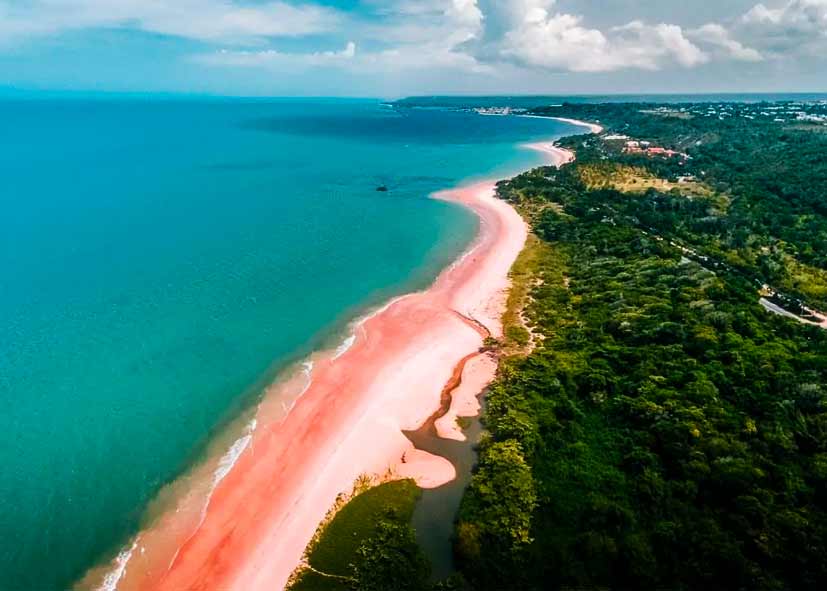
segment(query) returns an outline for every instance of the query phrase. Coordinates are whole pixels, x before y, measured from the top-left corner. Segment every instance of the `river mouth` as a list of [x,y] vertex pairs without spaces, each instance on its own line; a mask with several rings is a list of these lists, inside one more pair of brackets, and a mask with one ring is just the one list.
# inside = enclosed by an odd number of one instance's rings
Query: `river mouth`
[[[467,440],[460,441],[439,437],[435,425],[436,415],[432,417],[417,430],[404,432],[405,436],[419,449],[446,458],[456,469],[456,478],[440,487],[423,490],[414,510],[412,521],[418,543],[429,560],[432,568],[431,577],[435,582],[446,578],[456,571],[453,550],[454,524],[464,492],[472,477],[472,472],[477,460],[477,449],[483,430],[481,419],[483,408],[477,416],[464,418],[462,431]],[[485,391],[476,396],[484,409]]]

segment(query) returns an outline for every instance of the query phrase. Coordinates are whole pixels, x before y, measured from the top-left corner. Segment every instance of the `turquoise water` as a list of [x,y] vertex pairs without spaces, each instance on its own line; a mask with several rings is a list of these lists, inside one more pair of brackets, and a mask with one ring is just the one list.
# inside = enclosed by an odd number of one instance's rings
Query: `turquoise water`
[[[0,589],[58,589],[67,587],[92,564],[112,553],[138,528],[146,503],[196,459],[210,437],[256,398],[256,384],[331,339],[354,315],[398,293],[425,286],[472,240],[477,221],[460,207],[425,198],[431,192],[477,176],[503,176],[540,162],[536,154],[515,148],[516,142],[557,136],[573,128],[553,121],[426,110],[394,110],[373,101],[272,101],[35,100],[0,102],[0,405]],[[387,194],[374,191],[379,184],[389,186]]]

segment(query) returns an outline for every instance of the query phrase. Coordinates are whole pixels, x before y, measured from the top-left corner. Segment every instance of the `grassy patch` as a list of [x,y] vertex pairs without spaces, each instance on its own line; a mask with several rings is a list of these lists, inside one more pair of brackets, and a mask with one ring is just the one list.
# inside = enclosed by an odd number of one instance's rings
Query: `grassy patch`
[[506,343],[506,349],[513,353],[522,348],[529,342],[530,336],[528,327],[524,326],[521,316],[522,312],[526,306],[532,289],[535,285],[538,277],[544,277],[543,271],[549,258],[550,246],[540,240],[534,235],[530,234],[522,251],[515,262],[510,272],[511,285],[503,319],[503,327]]
[[686,180],[682,182],[673,182],[657,177],[645,168],[611,163],[600,163],[596,164],[580,165],[578,171],[583,182],[589,189],[611,188],[626,193],[643,193],[650,189],[654,189],[660,192],[667,193],[674,190],[685,196],[704,198],[713,196],[714,192],[704,183],[692,180]]
[[822,269],[801,263],[790,256],[785,256],[784,260],[786,272],[789,278],[781,282],[784,286],[790,288],[803,295],[818,306],[823,307],[827,304],[827,270]]
[[308,562],[311,568],[303,572],[291,587],[291,591],[333,590],[350,588],[347,582],[326,576],[351,577],[353,573],[352,565],[359,560],[358,551],[361,545],[376,535],[380,522],[390,522],[403,526],[409,526],[416,501],[421,492],[412,479],[384,483],[357,495],[346,504],[325,527],[308,552]]

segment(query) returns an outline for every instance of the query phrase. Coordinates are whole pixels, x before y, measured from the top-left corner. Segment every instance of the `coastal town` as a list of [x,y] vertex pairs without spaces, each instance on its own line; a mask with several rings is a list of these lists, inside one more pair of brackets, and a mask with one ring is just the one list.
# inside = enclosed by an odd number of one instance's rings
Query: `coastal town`
[[[761,102],[733,102],[729,101],[688,103],[679,103],[647,107],[642,105],[639,112],[664,117],[672,117],[680,119],[709,118],[721,120],[732,119],[761,120],[776,123],[797,123],[827,126],[827,101],[823,100],[803,101]],[[481,115],[493,116],[524,115],[530,113],[531,109],[520,105],[521,98],[512,99],[511,104],[457,109],[473,111]],[[564,108],[563,103],[545,108]],[[622,139],[615,137],[608,137],[604,139]]]
[[688,118],[699,117],[723,120],[731,118],[752,120],[761,119],[778,123],[807,123],[827,125],[827,101],[820,100],[816,101],[789,101],[777,103],[760,102],[752,103],[721,102],[671,106],[665,105],[642,111],[666,117]]

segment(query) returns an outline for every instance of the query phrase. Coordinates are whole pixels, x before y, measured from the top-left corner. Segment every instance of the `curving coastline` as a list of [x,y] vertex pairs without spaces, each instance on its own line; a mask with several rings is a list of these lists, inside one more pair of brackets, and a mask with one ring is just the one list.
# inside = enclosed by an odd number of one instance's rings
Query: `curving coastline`
[[[536,142],[523,144],[524,148],[536,151],[546,155],[549,159],[549,163],[553,166],[559,167],[571,162],[575,159],[575,154],[570,150],[564,148],[558,147],[554,141],[549,142]],[[590,134],[599,134],[603,132],[604,128],[600,125],[567,118],[538,116],[534,115],[521,115],[527,117],[551,119],[578,126],[588,128]]]
[[552,142],[539,142],[535,143],[523,144],[524,148],[540,152],[548,157],[551,165],[558,167],[573,161],[576,155],[570,150],[558,147]]
[[[413,477],[424,488],[436,487],[456,477],[449,461],[416,449],[402,432],[418,428],[439,408],[446,384],[458,381],[452,408],[461,402],[460,390],[473,397],[494,378],[496,363],[469,362],[482,345],[485,330],[497,338],[502,332],[500,320],[508,287],[508,273],[527,237],[526,223],[509,205],[495,198],[495,182],[486,182],[439,193],[434,197],[460,203],[475,212],[481,221],[475,245],[439,276],[429,289],[397,298],[355,325],[353,335],[335,351],[316,354],[301,373],[271,388],[247,425],[244,437],[231,446],[211,478],[192,477],[193,482],[208,481],[209,488],[195,487],[171,510],[166,510],[154,525],[139,534],[105,573],[91,572],[80,586],[126,590],[235,589],[283,588],[314,532],[338,494],[349,490],[359,475],[391,473],[399,477]],[[564,151],[541,144],[557,166],[569,158]]]
[[588,128],[589,132],[587,133],[595,134],[599,134],[603,132],[604,128],[600,124],[562,117],[557,117],[542,115],[520,115],[518,116],[530,118],[551,119],[577,126]]

